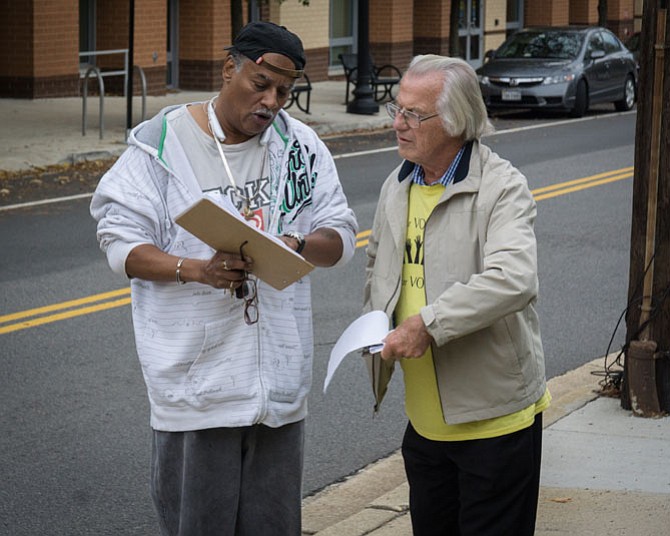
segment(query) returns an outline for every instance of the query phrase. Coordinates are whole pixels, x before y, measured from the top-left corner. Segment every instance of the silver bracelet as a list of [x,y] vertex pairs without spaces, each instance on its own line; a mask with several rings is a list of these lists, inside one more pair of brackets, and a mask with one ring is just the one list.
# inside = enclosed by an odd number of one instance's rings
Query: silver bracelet
[[182,285],[186,283],[186,282],[181,279],[180,276],[180,270],[185,260],[185,258],[181,257],[183,258],[179,258],[178,263],[177,261],[175,276],[176,274],[176,283]]

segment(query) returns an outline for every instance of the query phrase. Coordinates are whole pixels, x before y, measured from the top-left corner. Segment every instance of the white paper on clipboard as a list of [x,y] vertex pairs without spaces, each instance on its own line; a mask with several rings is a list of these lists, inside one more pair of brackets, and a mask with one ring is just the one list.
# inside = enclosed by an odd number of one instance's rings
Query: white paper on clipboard
[[323,390],[324,394],[335,372],[345,358],[349,353],[367,348],[373,353],[380,351],[383,346],[383,340],[389,332],[389,319],[383,311],[371,311],[354,320],[345,330],[339,338],[332,349],[328,365],[326,377]]

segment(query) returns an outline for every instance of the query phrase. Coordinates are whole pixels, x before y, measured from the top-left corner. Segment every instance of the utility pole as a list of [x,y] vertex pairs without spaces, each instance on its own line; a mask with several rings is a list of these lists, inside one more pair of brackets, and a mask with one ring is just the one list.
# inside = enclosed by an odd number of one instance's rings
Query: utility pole
[[644,417],[654,417],[670,411],[670,158],[668,153],[670,130],[670,57],[668,53],[667,0],[644,0],[640,55],[640,76],[638,94],[630,265],[625,356],[621,398],[622,407]]
[[126,101],[126,139],[129,138],[130,131],[132,128],[132,118],[133,114],[132,110],[133,106],[134,75],[134,44],[135,10],[135,4],[134,0],[129,0],[129,8],[128,37],[128,51],[127,74]]

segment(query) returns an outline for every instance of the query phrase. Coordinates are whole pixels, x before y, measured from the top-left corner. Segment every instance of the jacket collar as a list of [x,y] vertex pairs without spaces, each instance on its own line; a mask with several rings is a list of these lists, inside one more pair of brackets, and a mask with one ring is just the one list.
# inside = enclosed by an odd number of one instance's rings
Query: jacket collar
[[[465,150],[457,168],[455,174],[453,184],[455,184],[465,179],[469,173],[471,156],[474,142],[470,141],[465,144]],[[412,173],[416,164],[408,160],[404,160],[398,173],[398,181],[401,182],[412,175]]]

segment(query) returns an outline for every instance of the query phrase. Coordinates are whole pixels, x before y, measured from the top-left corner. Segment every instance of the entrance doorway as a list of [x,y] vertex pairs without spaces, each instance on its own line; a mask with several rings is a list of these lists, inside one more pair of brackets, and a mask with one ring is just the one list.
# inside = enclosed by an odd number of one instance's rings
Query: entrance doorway
[[459,50],[462,56],[473,68],[477,68],[482,65],[483,59],[483,2],[482,0],[460,0],[459,17]]

